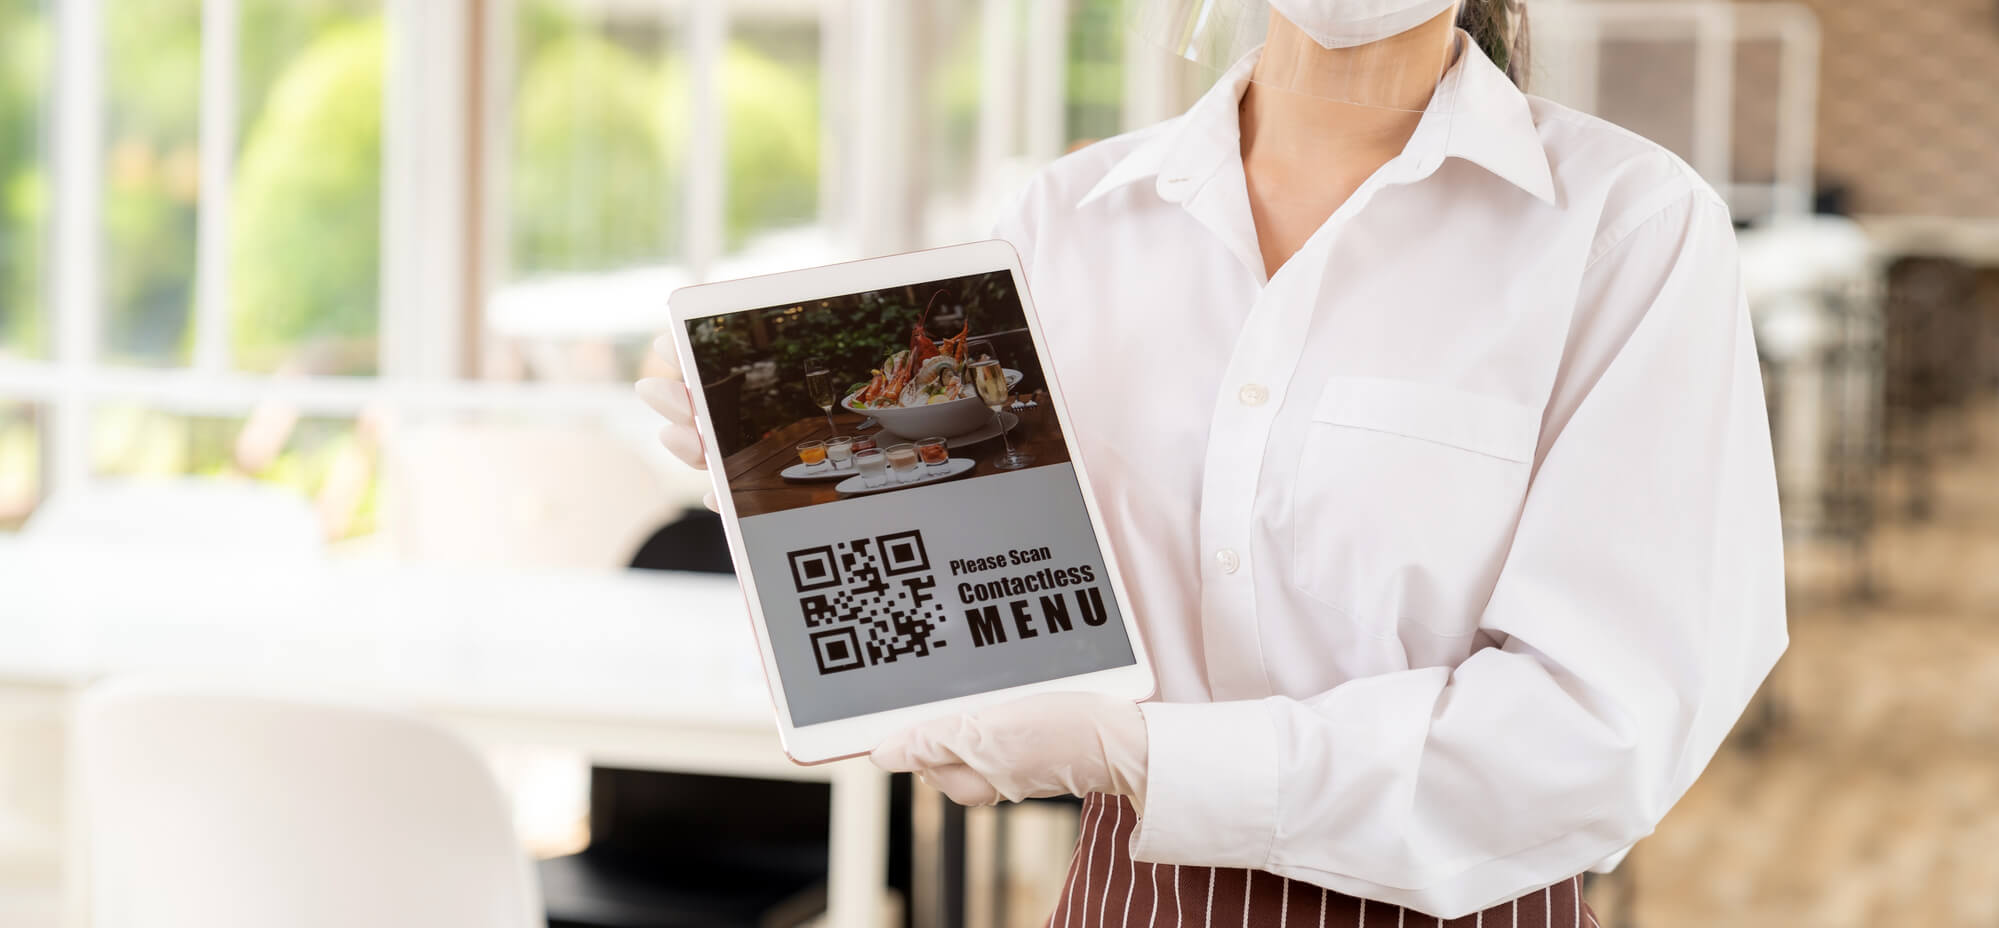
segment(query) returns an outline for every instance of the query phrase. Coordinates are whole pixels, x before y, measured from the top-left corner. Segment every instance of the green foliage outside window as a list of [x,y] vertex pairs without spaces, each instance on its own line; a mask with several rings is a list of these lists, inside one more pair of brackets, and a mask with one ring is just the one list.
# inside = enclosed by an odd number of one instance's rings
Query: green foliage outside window
[[[684,56],[668,52],[675,36],[647,36],[651,47],[639,47],[638,37],[614,35],[565,21],[546,9],[526,18],[528,62],[517,89],[511,219],[514,269],[522,273],[616,268],[680,257],[685,247],[682,179],[694,140],[690,134],[692,87]],[[756,233],[816,217],[820,152],[819,91],[816,61],[778,61],[742,40],[725,46],[721,67],[727,153],[724,246],[738,249]]]
[[[742,43],[732,43],[724,53],[723,68],[728,196],[726,202],[724,240],[726,248],[741,248],[760,228],[811,220],[817,217],[821,126],[817,62],[803,69],[774,59]],[[663,93],[685,95],[685,77],[669,71],[665,76]]]
[[379,302],[382,105],[386,34],[381,19],[373,19],[335,27],[319,36],[280,76],[243,147],[234,202],[231,272],[232,345],[238,367],[266,371],[280,367],[303,347],[315,349],[305,364],[321,373],[372,374]]
[[103,153],[103,348],[112,359],[163,364],[185,363],[189,350],[189,324],[193,301],[199,170],[200,0],[113,0],[104,6],[105,149]]
[[[306,367],[321,373],[370,373],[379,304],[382,96],[387,42],[378,3],[367,0],[242,0],[239,50],[239,151],[232,220],[232,347],[241,368],[270,371],[304,353]],[[525,271],[596,269],[672,260],[683,247],[679,182],[688,148],[689,79],[683,57],[658,48],[646,56],[577,21],[558,4],[533,4],[514,118],[518,138],[511,199],[516,268]],[[107,128],[104,194],[106,346],[113,358],[185,364],[191,348],[199,168],[200,0],[110,0],[105,21]],[[728,45],[723,64],[729,155],[724,244],[733,250],[763,230],[816,216],[819,172],[819,95],[817,61],[779,61],[740,41]],[[50,63],[48,14],[41,0],[0,0],[0,350],[18,354],[42,351],[47,179],[44,123]]]
[[1066,86],[1067,101],[1065,127],[1068,141],[1104,139],[1122,131],[1123,79],[1125,30],[1118,0],[1078,0],[1071,13]]
[[34,0],[0,0],[0,354],[40,354],[47,320],[38,309],[42,304],[41,286],[46,194],[39,165],[43,135],[43,96],[47,88],[48,30]]
[[514,267],[532,271],[587,269],[636,263],[676,252],[680,235],[669,209],[685,159],[684,148],[667,144],[667,124],[685,124],[686,99],[660,97],[656,70],[638,54],[598,34],[577,29],[541,46],[525,69],[517,90],[511,222]]

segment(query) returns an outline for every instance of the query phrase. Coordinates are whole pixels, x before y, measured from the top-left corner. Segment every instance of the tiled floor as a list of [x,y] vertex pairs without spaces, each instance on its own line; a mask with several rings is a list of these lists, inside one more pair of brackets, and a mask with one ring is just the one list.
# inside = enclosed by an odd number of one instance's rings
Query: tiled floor
[[[1620,928],[1842,926],[1999,926],[1999,404],[1991,404],[1962,422],[1972,433],[1972,451],[1947,458],[1938,470],[1936,517],[1924,523],[1895,522],[1882,526],[1874,547],[1880,595],[1875,602],[1851,606],[1795,592],[1792,613],[1793,645],[1770,686],[1782,718],[1759,747],[1731,746],[1627,864],[1632,906],[1620,908],[1605,894],[1605,907],[1626,915]],[[1794,574],[1832,574],[1836,568],[1793,546]]]

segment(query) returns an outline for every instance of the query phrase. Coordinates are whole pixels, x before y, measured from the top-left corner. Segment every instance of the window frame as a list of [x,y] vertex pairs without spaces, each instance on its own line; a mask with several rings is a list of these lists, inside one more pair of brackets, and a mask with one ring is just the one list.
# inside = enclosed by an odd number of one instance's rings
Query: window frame
[[[197,237],[191,363],[173,368],[118,367],[102,358],[106,96],[104,31],[106,0],[63,0],[47,4],[53,34],[49,126],[48,360],[0,359],[0,396],[41,407],[42,497],[91,485],[91,420],[98,405],[129,401],[175,414],[244,417],[263,404],[283,400],[314,416],[357,417],[367,410],[521,411],[616,418],[632,403],[617,385],[566,386],[479,380],[492,301],[507,278],[514,32],[520,0],[381,0],[390,38],[383,104],[381,280],[376,377],[291,377],[235,371],[230,359],[230,224],[237,146],[241,0],[202,0]],[[661,5],[661,15],[681,17],[692,67],[684,272],[689,282],[707,281],[722,267],[728,157],[720,69],[734,16],[761,9],[811,12],[819,22],[822,100],[821,223],[852,257],[908,251],[941,236],[926,226],[916,167],[919,50],[913,40],[926,0],[677,0]],[[969,0],[983,20],[974,186],[980,206],[990,213],[1027,168],[1062,155],[1069,0]],[[1135,56],[1126,60],[1125,129],[1171,116],[1186,91],[1163,56]],[[663,330],[668,318],[660,299],[654,327]]]

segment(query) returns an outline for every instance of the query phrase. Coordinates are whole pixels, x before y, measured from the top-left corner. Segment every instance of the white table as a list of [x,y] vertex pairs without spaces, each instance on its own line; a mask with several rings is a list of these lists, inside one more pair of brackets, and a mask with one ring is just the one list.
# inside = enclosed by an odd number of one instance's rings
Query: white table
[[380,699],[435,716],[479,742],[560,746],[580,751],[596,765],[826,782],[832,794],[828,917],[834,928],[879,928],[886,869],[888,785],[886,776],[861,760],[799,768],[782,755],[739,589],[731,577],[628,571],[543,571],[434,568],[229,551],[172,551],[156,547],[83,545],[0,537],[0,687],[65,701],[82,687],[107,675],[138,671],[196,671]]

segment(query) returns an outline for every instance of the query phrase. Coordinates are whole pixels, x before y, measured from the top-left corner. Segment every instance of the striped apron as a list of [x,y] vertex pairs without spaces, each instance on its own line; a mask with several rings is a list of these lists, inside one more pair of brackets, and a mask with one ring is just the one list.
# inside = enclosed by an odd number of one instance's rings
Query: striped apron
[[1240,869],[1137,863],[1129,857],[1129,842],[1138,818],[1128,800],[1093,793],[1084,800],[1082,831],[1050,928],[1300,928],[1486,928],[1599,928],[1594,915],[1581,897],[1581,876],[1484,911],[1448,921],[1384,903],[1371,902],[1260,871]]

